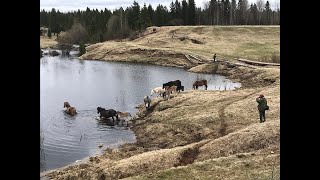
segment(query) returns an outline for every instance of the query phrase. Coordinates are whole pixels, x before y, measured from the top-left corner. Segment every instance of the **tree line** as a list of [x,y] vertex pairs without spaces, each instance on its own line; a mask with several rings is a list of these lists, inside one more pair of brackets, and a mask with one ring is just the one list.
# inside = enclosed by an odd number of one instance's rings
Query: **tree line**
[[145,3],[142,7],[135,0],[132,5],[124,9],[121,7],[112,11],[105,8],[104,10],[92,9],[88,8],[84,11],[61,12],[53,8],[51,11],[40,10],[40,26],[49,28],[50,32],[54,34],[71,29],[74,24],[80,24],[85,30],[87,34],[86,42],[99,42],[107,40],[128,37],[134,32],[142,30],[149,26],[194,25],[280,25],[280,7],[272,11],[269,1],[259,0],[254,3],[249,4],[247,0],[209,0],[204,4],[204,8],[196,7],[194,0],[177,0],[173,0],[168,8],[160,4],[154,9],[149,3],[148,7]]

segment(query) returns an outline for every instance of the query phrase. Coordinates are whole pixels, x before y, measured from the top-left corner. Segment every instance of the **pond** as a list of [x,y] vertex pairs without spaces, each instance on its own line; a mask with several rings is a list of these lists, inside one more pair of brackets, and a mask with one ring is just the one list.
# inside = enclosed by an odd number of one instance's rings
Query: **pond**
[[[40,59],[40,168],[40,172],[65,166],[76,161],[99,153],[107,147],[114,148],[126,142],[135,142],[135,134],[129,129],[118,126],[109,126],[94,118],[98,115],[96,109],[98,106],[119,111],[126,111],[134,114],[138,111],[135,107],[139,104],[143,103],[143,97],[150,94],[151,89],[161,86],[166,82],[179,79],[186,90],[191,90],[193,82],[198,78],[204,78],[208,80],[208,90],[214,90],[235,89],[242,85],[238,83],[234,83],[222,76],[193,73],[177,68],[152,65],[127,63],[84,60],[80,60],[74,57],[69,58],[58,56],[53,57],[45,56]],[[63,108],[63,102],[67,101],[77,109],[78,114],[72,117],[64,113]],[[97,146],[101,143],[103,144],[103,148]]]

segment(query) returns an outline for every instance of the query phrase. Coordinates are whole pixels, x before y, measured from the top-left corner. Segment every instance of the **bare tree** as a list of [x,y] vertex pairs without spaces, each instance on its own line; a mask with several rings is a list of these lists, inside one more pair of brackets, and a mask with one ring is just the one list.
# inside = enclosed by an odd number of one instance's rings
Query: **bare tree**
[[258,24],[261,25],[262,14],[265,3],[264,0],[257,0],[256,4],[258,9]]
[[242,12],[244,20],[244,23],[247,24],[248,24],[249,15],[248,10],[249,7],[248,0],[242,0],[242,5],[241,3],[242,7],[243,8],[241,8],[243,12]]

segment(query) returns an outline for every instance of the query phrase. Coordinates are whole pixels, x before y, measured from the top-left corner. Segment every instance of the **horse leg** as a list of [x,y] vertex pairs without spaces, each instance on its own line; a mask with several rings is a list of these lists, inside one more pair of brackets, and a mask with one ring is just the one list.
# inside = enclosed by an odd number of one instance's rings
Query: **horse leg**
[[207,85],[205,85],[205,89],[207,90]]
[[113,121],[113,125],[115,125],[114,122],[114,118],[115,117],[111,116]]

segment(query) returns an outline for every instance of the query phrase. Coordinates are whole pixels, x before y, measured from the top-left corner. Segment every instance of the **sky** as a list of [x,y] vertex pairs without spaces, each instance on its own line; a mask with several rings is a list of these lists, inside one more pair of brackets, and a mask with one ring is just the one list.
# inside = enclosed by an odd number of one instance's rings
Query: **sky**
[[[45,9],[46,11],[50,10],[49,11],[53,8],[62,12],[74,11],[80,9],[80,10],[84,10],[88,7],[91,9],[98,9],[98,10],[106,8],[111,11],[118,8],[123,7],[124,9],[129,6],[133,5],[134,0],[44,0],[40,0],[40,10]],[[135,1],[139,3],[140,7],[143,7],[143,4],[146,3],[147,7],[150,3],[152,5],[153,9],[155,9],[157,5],[161,4],[165,6],[169,9],[169,6],[172,1],[173,0],[135,0]],[[196,7],[200,7],[203,8],[204,6],[203,7],[204,2],[208,2],[210,0],[195,0]],[[278,4],[279,9],[280,7],[280,0],[269,0],[272,9]],[[248,0],[249,4],[254,3],[258,0]],[[179,0],[180,2],[183,0]],[[262,1],[266,2],[266,0]]]

